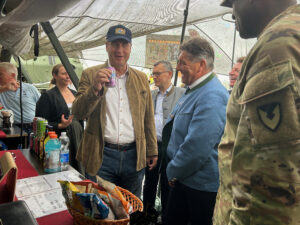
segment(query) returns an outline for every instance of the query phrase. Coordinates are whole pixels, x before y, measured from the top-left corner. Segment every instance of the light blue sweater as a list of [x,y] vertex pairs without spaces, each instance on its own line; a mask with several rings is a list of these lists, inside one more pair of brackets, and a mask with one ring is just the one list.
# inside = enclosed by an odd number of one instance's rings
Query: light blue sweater
[[[170,161],[167,167],[167,172],[168,180],[175,178],[181,183],[193,189],[210,192],[217,192],[219,184],[218,157],[218,145],[224,130],[226,115],[226,108],[228,97],[228,92],[214,75],[210,75],[214,77],[202,86],[196,89],[192,89],[189,93],[182,96],[177,103],[173,111],[168,119],[167,124],[174,117],[172,132],[167,150],[167,154]],[[203,81],[207,81],[210,77]]]
[[[39,100],[40,94],[36,87],[35,87],[31,84],[26,83],[22,83],[22,94],[23,116],[23,123],[32,123],[33,119],[35,115],[36,102]],[[21,123],[20,101],[20,88],[18,88],[17,91],[8,91],[1,93],[0,94],[0,101],[4,107],[5,109],[9,109],[13,111],[14,115],[14,123],[18,124]]]

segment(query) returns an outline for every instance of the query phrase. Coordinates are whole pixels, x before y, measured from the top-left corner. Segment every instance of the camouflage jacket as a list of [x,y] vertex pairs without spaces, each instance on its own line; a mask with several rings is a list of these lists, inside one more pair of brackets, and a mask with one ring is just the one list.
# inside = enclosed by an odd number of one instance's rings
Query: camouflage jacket
[[289,8],[270,22],[259,37],[257,42],[243,63],[241,73],[230,97],[227,109],[227,117],[225,129],[219,148],[220,187],[218,192],[214,215],[214,225],[289,225],[300,224],[300,95],[300,5]]

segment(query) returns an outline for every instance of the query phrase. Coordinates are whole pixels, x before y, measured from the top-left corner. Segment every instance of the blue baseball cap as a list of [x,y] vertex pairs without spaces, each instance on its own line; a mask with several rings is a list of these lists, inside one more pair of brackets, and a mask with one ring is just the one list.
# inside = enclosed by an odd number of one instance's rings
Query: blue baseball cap
[[106,40],[109,42],[111,42],[118,39],[123,39],[130,43],[131,43],[132,35],[131,30],[122,25],[118,25],[110,27],[108,31],[106,36]]

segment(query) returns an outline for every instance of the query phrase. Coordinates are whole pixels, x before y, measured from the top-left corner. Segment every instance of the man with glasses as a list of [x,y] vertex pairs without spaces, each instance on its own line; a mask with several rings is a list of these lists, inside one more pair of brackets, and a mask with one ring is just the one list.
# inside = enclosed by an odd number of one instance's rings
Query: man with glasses
[[161,163],[162,157],[165,153],[161,152],[162,136],[162,131],[164,124],[179,98],[185,93],[185,89],[179,87],[175,87],[171,82],[173,74],[173,69],[171,63],[167,61],[159,61],[154,64],[152,75],[156,86],[159,88],[152,91],[152,98],[154,106],[155,121],[156,131],[158,146],[158,163],[157,167],[152,170],[146,167],[145,176],[145,182],[143,192],[143,200],[144,206],[146,210],[150,209],[154,207],[159,177],[159,172],[161,173],[160,178],[161,195],[162,217],[162,221],[164,224],[164,217],[165,211],[168,195],[168,182],[166,178],[165,169],[165,163]]
[[163,129],[163,148],[167,145],[167,156],[169,161],[166,171],[170,189],[166,213],[166,225],[184,225],[188,224],[195,225],[201,224],[208,225],[212,224],[212,218],[216,194],[219,186],[218,161],[218,154],[217,147],[222,135],[225,124],[226,111],[226,107],[229,94],[213,72],[214,64],[214,51],[210,44],[204,38],[193,38],[181,45],[179,59],[176,69],[182,73],[182,82],[187,85],[187,91],[179,100],[170,115]]

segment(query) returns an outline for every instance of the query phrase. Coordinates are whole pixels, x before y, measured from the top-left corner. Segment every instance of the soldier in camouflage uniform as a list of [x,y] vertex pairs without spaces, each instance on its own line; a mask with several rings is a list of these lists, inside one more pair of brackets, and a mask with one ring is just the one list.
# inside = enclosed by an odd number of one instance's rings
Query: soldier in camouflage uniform
[[224,133],[219,148],[220,186],[215,207],[214,218],[214,225],[293,225],[300,224],[300,88],[300,6],[296,4],[296,0],[224,0],[221,5],[233,8],[233,16],[236,20],[236,24],[242,38],[258,37],[258,41],[244,61],[240,75],[230,97],[227,109],[227,119]]

